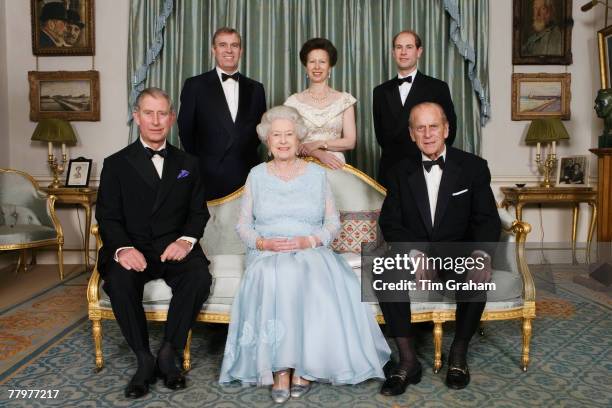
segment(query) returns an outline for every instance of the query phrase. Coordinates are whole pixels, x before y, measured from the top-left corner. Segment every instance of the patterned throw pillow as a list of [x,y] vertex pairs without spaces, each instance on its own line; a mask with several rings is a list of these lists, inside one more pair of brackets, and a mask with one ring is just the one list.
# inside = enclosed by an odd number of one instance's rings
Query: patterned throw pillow
[[339,253],[351,252],[354,253],[361,253],[361,243],[379,242],[381,235],[378,230],[378,218],[381,210],[375,210],[371,211],[353,211],[355,212],[340,211],[340,215],[341,229],[338,235],[334,240],[331,245],[332,250]]

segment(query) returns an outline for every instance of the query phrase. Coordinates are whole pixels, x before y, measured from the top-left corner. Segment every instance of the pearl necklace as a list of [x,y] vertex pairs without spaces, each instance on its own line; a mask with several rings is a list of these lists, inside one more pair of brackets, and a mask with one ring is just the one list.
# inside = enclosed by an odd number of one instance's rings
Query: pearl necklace
[[270,168],[271,168],[273,174],[282,180],[287,181],[292,179],[298,176],[302,168],[302,160],[296,159],[292,163],[292,164],[287,166],[284,170],[279,169],[276,164],[276,161],[272,160]]
[[307,90],[310,97],[315,103],[319,103],[319,104],[325,101],[328,97],[330,93],[329,91],[329,87],[321,96],[316,96],[312,90],[310,89],[312,88],[308,88]]

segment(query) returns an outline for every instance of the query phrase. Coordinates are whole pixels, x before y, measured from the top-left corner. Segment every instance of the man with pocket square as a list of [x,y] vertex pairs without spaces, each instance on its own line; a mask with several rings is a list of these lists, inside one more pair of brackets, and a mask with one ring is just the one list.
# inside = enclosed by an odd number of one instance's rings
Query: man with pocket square
[[[400,161],[389,171],[387,194],[380,213],[379,222],[385,241],[389,243],[444,243],[448,242],[489,243],[499,241],[501,224],[490,185],[491,177],[486,161],[474,155],[446,145],[445,141],[449,134],[449,124],[441,105],[425,101],[413,107],[409,117],[409,136],[419,149],[418,154]],[[411,323],[410,302],[381,302],[380,305],[387,325],[389,337],[395,338],[399,352],[399,364],[388,376],[381,390],[382,395],[398,395],[403,393],[409,384],[420,382],[422,370],[414,349],[414,330]],[[469,299],[457,293],[456,326],[455,336],[450,350],[446,383],[449,388],[458,389],[466,387],[470,380],[466,357],[470,340],[478,327],[485,304],[486,294],[478,291],[476,299]],[[490,259],[485,252],[475,251],[470,255],[483,257],[484,268],[475,269],[459,278],[476,282],[488,282],[491,277]],[[471,247],[479,248],[478,244],[467,244]],[[438,271],[442,276],[449,271]]]
[[[211,276],[208,270],[208,262],[198,242],[202,235],[209,216],[204,196],[204,190],[197,159],[169,144],[166,138],[177,117],[169,96],[159,88],[146,88],[137,99],[132,116],[140,129],[140,139],[104,160],[99,187],[96,214],[103,245],[99,252],[98,269],[104,281],[104,289],[109,296],[116,319],[127,342],[136,355],[139,367],[125,389],[126,398],[138,398],[148,394],[149,386],[161,377],[166,387],[174,390],[186,387],[185,377],[177,365],[178,351],[184,348],[188,333],[210,291]],[[173,295],[169,306],[163,341],[155,360],[150,350],[145,314],[142,303],[144,286],[149,280],[162,278],[172,290]]]

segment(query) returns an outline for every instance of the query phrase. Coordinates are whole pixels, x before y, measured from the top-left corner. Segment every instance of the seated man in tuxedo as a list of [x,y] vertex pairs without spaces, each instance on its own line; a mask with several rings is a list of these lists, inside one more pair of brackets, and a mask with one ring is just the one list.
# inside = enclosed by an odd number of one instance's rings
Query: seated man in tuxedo
[[[387,194],[380,213],[379,223],[386,242],[425,243],[438,243],[455,242],[482,243],[498,241],[502,229],[490,183],[490,174],[486,161],[476,156],[445,145],[445,141],[449,134],[449,124],[442,107],[436,103],[424,102],[413,107],[409,119],[409,133],[419,150],[418,156],[406,158],[395,165],[389,172]],[[388,336],[394,337],[399,350],[399,364],[389,375],[381,390],[382,395],[398,395],[403,393],[407,385],[421,380],[421,365],[417,360],[413,342],[414,338],[409,302],[381,302],[380,305],[389,331]],[[460,301],[465,298],[457,292],[456,331],[449,355],[448,373],[446,379],[447,386],[454,389],[464,388],[470,382],[466,358],[469,342],[477,328],[484,308],[486,295],[482,292],[476,301]],[[483,254],[487,259],[484,267],[474,273],[482,283],[490,280],[490,258]],[[467,244],[472,248],[480,244]],[[443,274],[448,271],[436,271]]]
[[[176,364],[176,352],[185,346],[188,334],[203,303],[209,295],[211,280],[207,260],[198,242],[202,235],[209,216],[204,197],[204,190],[197,159],[167,143],[166,138],[175,120],[176,115],[169,96],[162,90],[148,87],[137,97],[133,117],[140,129],[140,139],[104,160],[99,187],[96,216],[103,244],[99,256],[98,268],[104,280],[104,289],[110,298],[114,314],[124,336],[137,357],[138,369],[125,390],[126,398],[138,398],[148,393],[149,387],[159,375],[169,389],[185,388],[185,378]],[[143,288],[147,281],[163,278],[172,290],[173,296],[169,306],[164,338],[156,361],[150,351],[146,319],[142,304]]]

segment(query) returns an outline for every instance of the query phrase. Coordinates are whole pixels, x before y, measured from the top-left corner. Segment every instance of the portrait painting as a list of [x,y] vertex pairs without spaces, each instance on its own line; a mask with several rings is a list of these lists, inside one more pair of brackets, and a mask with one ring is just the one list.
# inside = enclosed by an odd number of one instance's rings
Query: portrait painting
[[572,0],[514,0],[513,21],[513,64],[562,65],[568,65],[572,63],[571,43],[571,36],[573,24],[572,13]]
[[99,90],[99,71],[57,71],[49,72],[29,71],[28,76],[30,87],[30,118],[33,122],[43,118],[50,118],[63,119],[71,121],[100,121]]
[[566,120],[570,120],[570,83],[571,79],[570,74],[512,74],[512,120],[531,120],[539,118],[558,118]]
[[70,160],[67,173],[66,187],[88,187],[91,171],[92,163],[92,159],[87,159],[83,157],[78,157],[80,158]]
[[584,155],[578,155],[576,156],[572,156],[562,157],[559,161],[557,172],[558,173],[557,182],[557,186],[561,187],[580,186],[587,186],[588,164],[588,157]]
[[31,0],[32,47],[34,55],[42,56],[49,55],[59,56],[64,55],[95,55],[94,0]]
[[601,89],[605,89],[612,86],[611,80],[612,76],[611,74],[612,66],[612,25],[598,31],[599,60],[600,68]]

